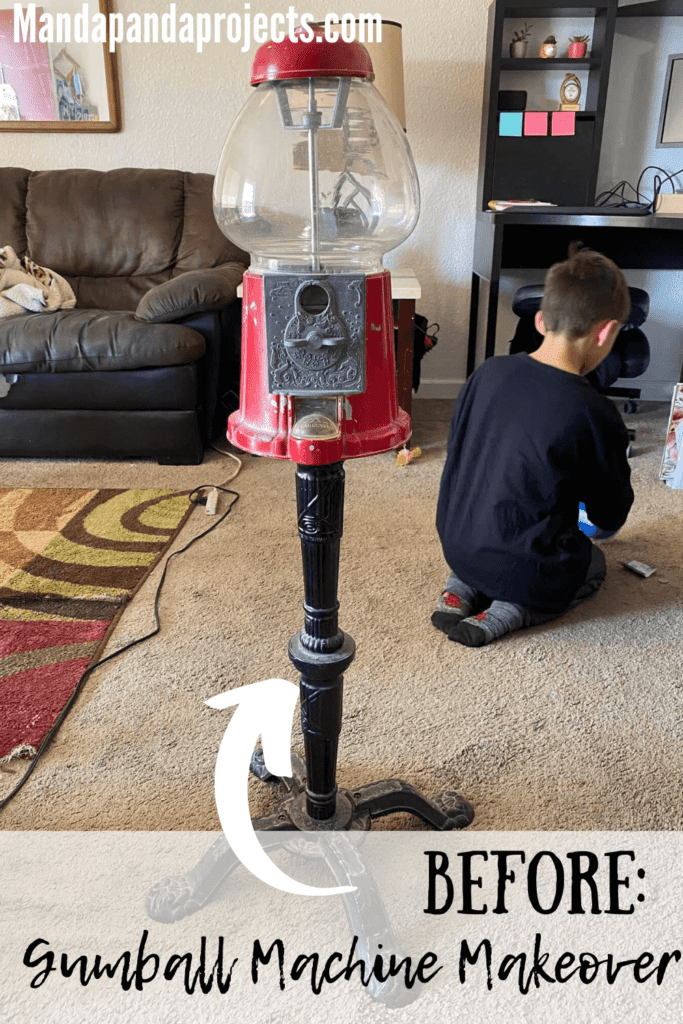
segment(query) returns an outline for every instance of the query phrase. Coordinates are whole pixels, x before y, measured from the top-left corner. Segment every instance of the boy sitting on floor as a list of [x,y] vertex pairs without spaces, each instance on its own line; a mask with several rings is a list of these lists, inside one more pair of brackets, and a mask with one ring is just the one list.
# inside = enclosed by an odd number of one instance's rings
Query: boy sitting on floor
[[604,255],[573,245],[567,260],[550,268],[545,279],[544,296],[535,324],[545,340],[534,353],[495,357],[485,361],[467,381],[455,405],[437,508],[437,527],[447,563],[452,571],[431,622],[454,642],[477,648],[518,629],[550,621],[597,592],[607,573],[604,555],[578,527],[579,502],[583,500],[588,519],[598,527],[597,540],[612,536],[625,522],[633,501],[627,457],[628,436],[623,421],[610,401],[593,389],[584,377],[607,356],[630,309],[629,291],[621,270]]

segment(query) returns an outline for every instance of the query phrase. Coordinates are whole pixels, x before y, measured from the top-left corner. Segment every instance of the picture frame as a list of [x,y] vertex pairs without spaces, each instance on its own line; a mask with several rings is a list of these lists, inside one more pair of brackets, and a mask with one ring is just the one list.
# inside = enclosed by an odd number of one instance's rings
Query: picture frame
[[669,55],[667,64],[657,136],[656,148],[683,148],[683,53]]
[[[82,42],[83,33],[63,32],[56,42],[39,41],[40,17],[44,14],[69,16],[71,25],[83,10],[82,0],[44,0],[36,6],[36,39],[14,42],[14,4],[7,0],[0,0],[0,132],[117,132],[121,130],[121,111],[116,52],[110,52],[107,43],[93,42],[88,33]],[[112,7],[111,0],[96,0],[88,5],[89,12],[104,15],[108,26]]]

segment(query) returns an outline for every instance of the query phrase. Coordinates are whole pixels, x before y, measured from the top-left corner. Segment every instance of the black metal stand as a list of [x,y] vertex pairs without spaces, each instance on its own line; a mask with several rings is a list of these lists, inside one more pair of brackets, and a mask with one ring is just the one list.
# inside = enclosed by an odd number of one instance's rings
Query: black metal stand
[[302,731],[304,737],[307,773],[306,796],[285,794],[277,811],[289,818],[287,827],[308,831],[369,827],[366,820],[398,812],[407,812],[419,817],[432,827],[440,830],[466,827],[473,819],[473,810],[464,799],[454,792],[442,793],[432,802],[407,783],[395,779],[374,783],[350,792],[336,788],[336,771],[338,737],[341,730],[343,675],[355,656],[355,645],[351,637],[339,630],[337,593],[340,543],[343,525],[344,471],[342,462],[318,467],[297,466],[296,475],[299,537],[301,541],[305,593],[304,608],[304,629],[290,641],[289,656],[300,674]]
[[[369,830],[372,819],[403,811],[418,817],[435,830],[464,829],[472,820],[475,813],[467,801],[455,792],[445,791],[430,800],[406,782],[396,779],[384,780],[349,791],[337,788],[336,779],[338,740],[342,722],[343,675],[355,656],[355,642],[339,629],[337,595],[340,545],[343,522],[344,473],[343,462],[315,467],[297,465],[298,528],[301,541],[305,593],[303,630],[290,640],[288,655],[300,673],[302,730],[304,738],[306,765],[294,754],[292,778],[278,778],[267,772],[260,747],[254,752],[250,767],[254,775],[277,788],[276,808],[271,814],[252,819],[255,832]],[[161,921],[175,921],[203,907],[238,864],[223,835],[189,874],[158,882],[147,899],[149,916]],[[275,836],[263,844],[268,847],[282,844]]]

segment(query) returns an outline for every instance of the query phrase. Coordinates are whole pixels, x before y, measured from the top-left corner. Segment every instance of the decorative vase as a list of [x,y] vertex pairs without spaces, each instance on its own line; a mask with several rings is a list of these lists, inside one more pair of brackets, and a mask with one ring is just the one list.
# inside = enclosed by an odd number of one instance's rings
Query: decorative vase
[[582,59],[586,56],[587,48],[587,42],[570,42],[568,49],[568,56],[573,59]]
[[519,41],[510,43],[510,57],[514,59],[522,58],[526,57],[527,49],[528,45],[527,41]]

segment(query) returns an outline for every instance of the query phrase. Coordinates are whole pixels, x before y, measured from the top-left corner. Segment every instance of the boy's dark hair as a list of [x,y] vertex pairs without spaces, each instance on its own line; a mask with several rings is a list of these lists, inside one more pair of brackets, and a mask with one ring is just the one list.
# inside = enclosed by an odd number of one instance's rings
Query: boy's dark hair
[[629,291],[624,275],[614,262],[605,256],[587,248],[581,248],[581,243],[575,242],[570,245],[567,260],[553,265],[546,275],[541,310],[546,330],[573,340],[586,336],[599,322],[613,320],[622,324],[627,320],[631,306]]

